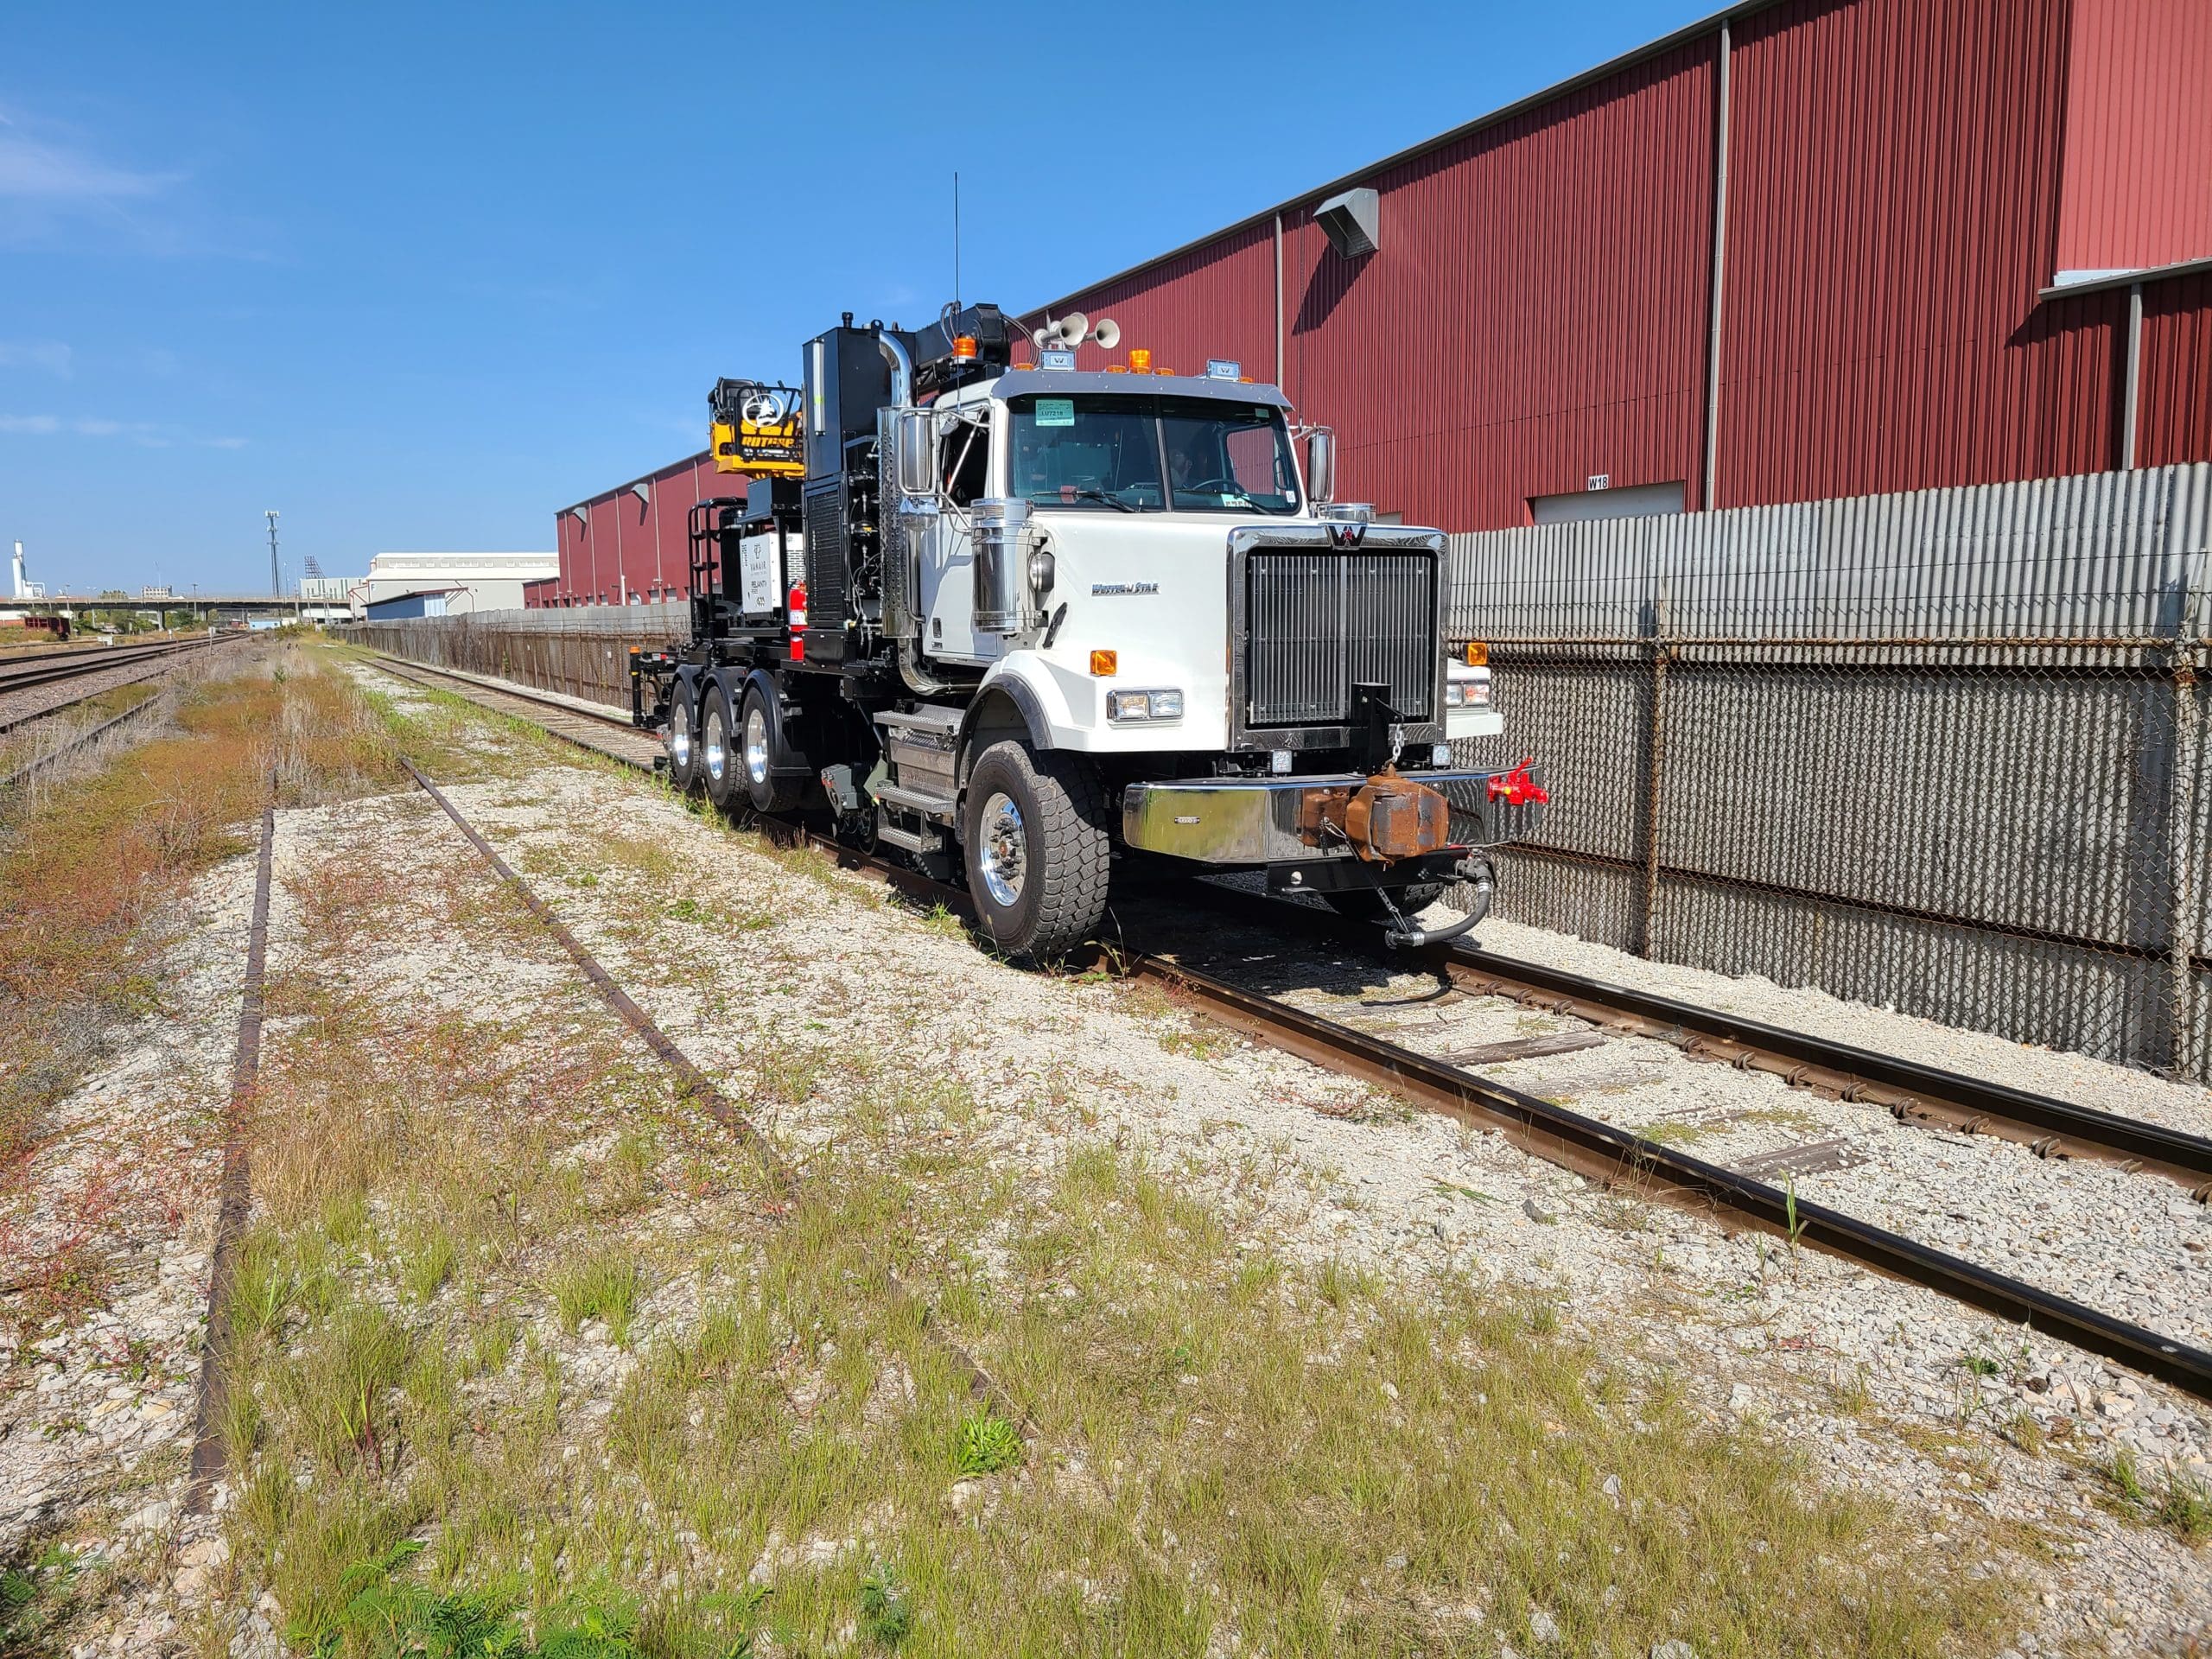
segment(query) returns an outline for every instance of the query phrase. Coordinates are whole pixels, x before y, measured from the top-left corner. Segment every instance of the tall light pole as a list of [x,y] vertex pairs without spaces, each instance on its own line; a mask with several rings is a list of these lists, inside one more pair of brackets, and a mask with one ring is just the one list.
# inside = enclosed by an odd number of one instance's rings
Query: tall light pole
[[271,562],[271,593],[273,598],[281,598],[281,577],[278,559],[277,510],[266,511],[266,517],[268,521]]

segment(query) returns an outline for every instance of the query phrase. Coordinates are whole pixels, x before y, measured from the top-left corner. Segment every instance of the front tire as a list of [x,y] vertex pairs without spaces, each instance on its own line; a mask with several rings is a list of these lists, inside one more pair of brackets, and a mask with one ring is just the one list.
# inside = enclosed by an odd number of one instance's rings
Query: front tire
[[728,808],[736,797],[737,757],[734,745],[728,697],[719,688],[709,687],[703,696],[704,713],[701,721],[698,764],[707,795],[716,808]]
[[779,727],[757,684],[747,690],[743,704],[741,755],[747,792],[755,810],[764,814],[784,813],[797,806],[804,792],[804,780],[776,775],[776,769],[785,763],[786,753],[777,740]]
[[1094,771],[1078,757],[1035,751],[1024,742],[1006,740],[986,748],[970,772],[962,815],[963,856],[970,893],[984,930],[1007,954],[1043,962],[1056,958],[1090,938],[1105,908],[1110,871],[1110,838],[1102,791]]
[[679,794],[688,794],[698,785],[702,775],[701,757],[696,702],[690,687],[679,682],[672,689],[666,742],[671,784]]

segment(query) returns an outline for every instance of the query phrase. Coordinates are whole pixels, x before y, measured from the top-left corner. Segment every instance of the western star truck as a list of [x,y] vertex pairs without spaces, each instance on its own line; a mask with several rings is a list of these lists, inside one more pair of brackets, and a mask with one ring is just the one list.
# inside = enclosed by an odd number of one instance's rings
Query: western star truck
[[[1285,395],[1222,360],[1177,375],[1138,348],[1099,372],[1076,368],[1077,345],[1116,346],[1116,326],[1072,315],[1023,336],[994,305],[952,307],[919,330],[844,320],[804,345],[800,387],[724,379],[709,398],[718,467],[750,476],[746,492],[701,502],[690,510],[690,639],[632,657],[633,718],[662,736],[672,782],[731,809],[827,814],[840,836],[871,849],[895,848],[934,876],[964,880],[983,928],[1008,953],[1044,960],[1082,944],[1100,922],[1117,865],[1141,857],[1203,874],[1243,869],[1379,923],[1402,944],[1464,933],[1488,906],[1492,878],[1484,849],[1534,831],[1548,798],[1540,768],[1455,768],[1451,742],[1500,731],[1483,647],[1445,650],[1447,541],[1439,531],[1376,523],[1369,508],[1332,500],[1334,433],[1294,427]],[[1454,881],[1473,892],[1469,914],[1426,931],[1413,918]]]

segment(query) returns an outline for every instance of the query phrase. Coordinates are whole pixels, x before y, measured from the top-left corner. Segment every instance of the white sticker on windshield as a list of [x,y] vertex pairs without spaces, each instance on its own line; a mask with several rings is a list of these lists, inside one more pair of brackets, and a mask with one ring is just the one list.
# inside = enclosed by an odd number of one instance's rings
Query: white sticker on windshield
[[1075,423],[1073,397],[1040,397],[1035,403],[1035,424],[1040,427],[1072,427]]

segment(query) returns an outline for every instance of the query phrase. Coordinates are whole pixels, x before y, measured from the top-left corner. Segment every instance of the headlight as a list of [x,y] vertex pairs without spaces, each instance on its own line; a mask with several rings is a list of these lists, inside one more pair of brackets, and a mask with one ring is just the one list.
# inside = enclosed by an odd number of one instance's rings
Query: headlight
[[1114,722],[1178,721],[1184,717],[1183,694],[1180,690],[1109,690],[1106,701],[1108,719]]
[[1445,690],[1445,704],[1447,709],[1489,708],[1491,698],[1490,671],[1487,668],[1470,669],[1454,664],[1447,666],[1447,677]]

